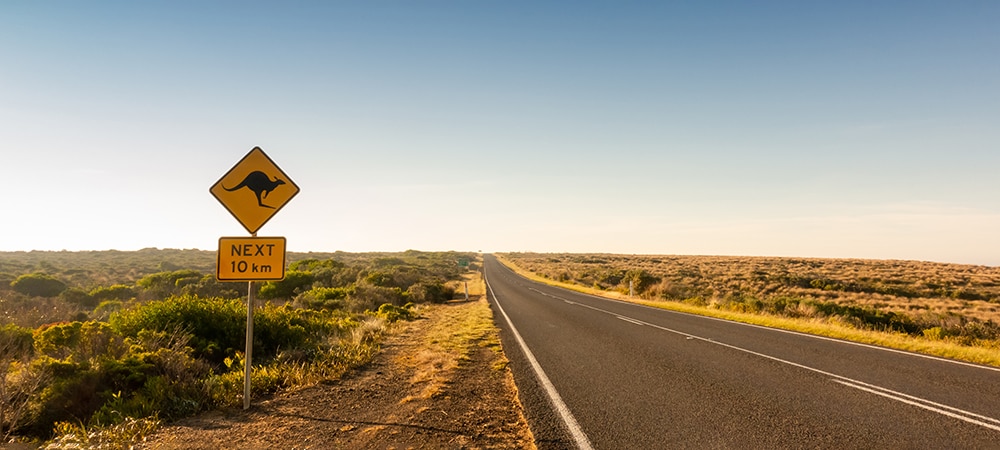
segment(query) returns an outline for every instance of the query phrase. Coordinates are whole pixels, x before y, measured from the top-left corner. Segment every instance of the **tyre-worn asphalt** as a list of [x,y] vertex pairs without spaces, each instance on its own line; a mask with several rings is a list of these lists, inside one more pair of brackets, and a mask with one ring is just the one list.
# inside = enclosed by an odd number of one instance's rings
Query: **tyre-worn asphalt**
[[[577,293],[536,283],[517,275],[487,254],[484,267],[490,301],[528,418],[539,448],[573,448],[582,443],[600,449],[695,448],[1000,448],[1000,370],[896,351],[656,309]],[[553,394],[562,400],[569,415],[580,427],[574,435],[552,402]],[[515,329],[553,389],[545,390],[515,334]]]

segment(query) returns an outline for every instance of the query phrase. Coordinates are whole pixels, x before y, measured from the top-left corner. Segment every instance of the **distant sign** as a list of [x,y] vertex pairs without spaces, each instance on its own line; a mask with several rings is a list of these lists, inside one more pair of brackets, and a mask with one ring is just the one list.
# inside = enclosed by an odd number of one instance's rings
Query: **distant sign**
[[259,147],[255,147],[210,188],[212,195],[253,235],[292,198],[299,192],[299,188]]
[[282,280],[285,275],[286,238],[282,237],[221,237],[219,241],[217,272],[216,278],[220,281],[273,281]]

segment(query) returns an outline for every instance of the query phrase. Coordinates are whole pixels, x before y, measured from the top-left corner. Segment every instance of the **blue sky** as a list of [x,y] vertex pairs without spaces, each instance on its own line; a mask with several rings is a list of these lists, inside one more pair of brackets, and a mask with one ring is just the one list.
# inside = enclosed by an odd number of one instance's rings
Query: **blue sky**
[[10,2],[0,3],[0,149],[6,207],[0,217],[0,250],[128,250],[146,247],[215,249],[218,237],[247,234],[207,189],[254,146],[260,146],[303,190],[258,233],[287,237],[290,251],[460,250],[805,256],[928,260],[1000,266],[1000,32],[1000,3],[992,2],[443,2]]

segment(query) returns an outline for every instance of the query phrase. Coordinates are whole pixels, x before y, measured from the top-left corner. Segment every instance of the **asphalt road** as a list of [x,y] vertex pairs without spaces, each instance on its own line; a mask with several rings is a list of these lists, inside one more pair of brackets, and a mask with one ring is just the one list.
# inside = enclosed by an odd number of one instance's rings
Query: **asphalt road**
[[518,276],[487,254],[484,267],[491,304],[527,416],[539,448],[655,449],[679,448],[1000,448],[1000,370],[852,343],[650,308],[549,287]]

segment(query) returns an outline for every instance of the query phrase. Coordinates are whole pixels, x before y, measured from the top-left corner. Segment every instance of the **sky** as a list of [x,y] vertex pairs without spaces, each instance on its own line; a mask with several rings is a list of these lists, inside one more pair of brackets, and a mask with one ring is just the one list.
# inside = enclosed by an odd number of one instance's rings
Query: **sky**
[[715,1],[711,2],[329,1],[10,1],[0,2],[0,165],[3,206],[0,210],[0,251],[168,248],[216,249],[219,237],[249,235],[208,189],[253,147],[260,147],[302,190],[259,230],[259,236],[286,236],[290,251],[510,251],[908,259],[999,266],[1000,254],[1000,1]]

